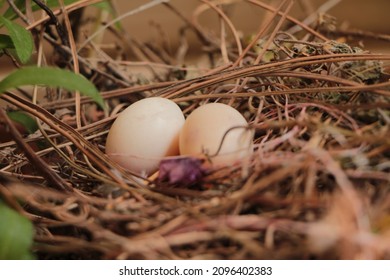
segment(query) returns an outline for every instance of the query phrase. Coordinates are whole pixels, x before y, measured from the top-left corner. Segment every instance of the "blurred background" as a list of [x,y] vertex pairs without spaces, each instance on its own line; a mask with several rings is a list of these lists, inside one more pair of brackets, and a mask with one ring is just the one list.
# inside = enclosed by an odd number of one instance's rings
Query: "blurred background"
[[[335,18],[335,25],[338,29],[349,30],[357,30],[390,35],[390,17],[388,13],[390,6],[390,0],[296,0],[289,14],[300,20],[304,19],[311,15],[318,15],[318,9]],[[181,43],[180,38],[180,30],[185,24],[182,19],[169,8],[161,4],[146,8],[154,0],[111,0],[118,15],[142,8],[141,12],[123,18],[121,23],[125,33],[118,36],[126,36],[142,43],[151,42],[157,45],[161,43],[168,44],[175,50]],[[224,4],[223,8],[237,30],[244,37],[256,33],[271,13],[262,8],[243,0],[218,0]],[[181,16],[191,20],[197,14],[198,23],[203,30],[217,36],[220,34],[220,22],[217,14],[200,0],[170,0],[169,4],[180,12]],[[81,29],[78,37],[81,42],[95,30],[101,26],[95,19],[99,19],[106,23],[112,19],[111,15],[102,15],[102,10],[95,7],[89,7],[82,13],[82,22],[88,22]],[[374,52],[389,52],[390,40],[379,40],[356,38],[356,44],[365,49]],[[186,32],[185,36],[188,47],[187,56],[195,55],[201,52],[199,41],[193,32]],[[110,32],[104,32],[100,42],[114,49],[121,42]],[[0,78],[6,74],[12,62],[9,58],[2,56],[0,60]],[[271,6],[277,7],[283,0],[257,0]],[[0,12],[9,7],[5,0],[4,5]],[[227,35],[231,36],[231,32],[227,29]],[[34,17],[39,19],[39,14]]]
[[[324,8],[328,7],[326,13],[335,17],[337,26],[346,29],[357,29],[384,34],[390,34],[390,0],[317,0],[296,0],[290,14],[298,19],[302,20],[311,14],[315,14],[320,7]],[[178,38],[178,30],[184,23],[167,8],[159,5],[132,16],[127,17],[122,21],[127,31],[141,41],[154,40],[159,40],[156,28],[150,28],[157,23],[165,33],[169,40],[173,43],[177,42]],[[224,3],[231,3],[226,5],[224,10],[231,20],[236,28],[244,34],[255,33],[270,13],[259,7],[244,1],[225,0]],[[185,17],[190,18],[199,6],[203,4],[200,0],[172,0],[168,2],[178,9]],[[199,22],[204,28],[210,28],[210,32],[219,32],[218,17],[214,11],[209,9],[200,15]],[[113,2],[117,5],[119,11],[124,12],[135,9],[151,1],[148,0],[132,0],[130,1],[118,0]],[[385,51],[390,47],[390,43],[376,42],[368,42],[371,40],[365,40],[368,48],[375,50]],[[261,0],[263,2],[276,7],[283,1],[280,0]],[[194,40],[196,37],[189,37]]]

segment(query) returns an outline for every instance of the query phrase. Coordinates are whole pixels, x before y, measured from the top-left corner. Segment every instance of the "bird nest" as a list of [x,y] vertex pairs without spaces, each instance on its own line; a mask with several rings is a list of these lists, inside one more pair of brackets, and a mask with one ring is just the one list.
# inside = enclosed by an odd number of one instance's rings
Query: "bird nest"
[[[189,20],[172,4],[160,0],[166,8],[182,19],[181,44],[173,51],[164,44],[132,41],[130,56],[134,57],[131,63],[123,57],[125,43],[108,50],[90,40],[84,43],[85,51],[73,57],[80,63],[80,72],[96,85],[106,103],[105,111],[100,109],[87,97],[46,89],[47,97],[37,103],[16,91],[3,94],[1,98],[9,104],[8,110],[22,110],[37,118],[39,129],[35,133],[22,136],[15,131],[15,125],[4,117],[4,122],[13,139],[0,145],[1,175],[0,193],[3,200],[33,222],[35,230],[33,252],[40,259],[297,259],[352,258],[381,259],[390,257],[389,189],[390,123],[390,84],[385,70],[389,55],[373,54],[335,36],[319,20],[308,25],[289,15],[289,5],[276,7],[268,6],[259,1],[249,1],[255,8],[267,10],[271,15],[263,24],[258,33],[240,35],[224,11],[224,7],[205,0],[201,6],[218,14],[221,26],[219,35],[204,29],[195,16]],[[111,124],[123,109],[138,100],[153,96],[168,98],[178,104],[186,116],[202,104],[216,102],[228,104],[242,113],[254,133],[253,154],[241,164],[207,171],[194,182],[173,179],[168,176],[162,180],[155,174],[147,178],[139,178],[119,166],[105,155],[105,140]],[[46,29],[44,39],[54,46],[52,59],[58,66],[73,68],[71,48],[61,44],[58,38]],[[202,53],[191,62],[186,62],[186,35],[195,34],[201,44]],[[145,74],[134,74],[134,67],[145,67]],[[107,30],[115,34],[119,31],[111,25]],[[37,22],[35,29],[49,21]]]

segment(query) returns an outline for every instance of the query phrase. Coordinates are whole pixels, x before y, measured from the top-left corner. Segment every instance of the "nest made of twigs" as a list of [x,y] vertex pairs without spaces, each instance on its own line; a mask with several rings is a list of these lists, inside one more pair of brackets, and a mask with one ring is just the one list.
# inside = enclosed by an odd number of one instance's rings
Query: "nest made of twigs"
[[[250,1],[255,7],[271,10],[268,29],[263,28],[247,42],[241,38],[220,6],[204,1],[213,10],[221,16],[221,22],[233,33],[232,40],[222,40],[204,31],[197,21],[184,20],[184,26],[197,34],[209,59],[204,67],[176,65],[170,52],[162,46],[138,43],[135,48],[149,60],[138,62],[152,72],[147,78],[126,71],[125,61],[117,61],[105,55],[98,45],[89,45],[101,55],[93,57],[79,55],[81,72],[99,87],[108,108],[101,112],[87,97],[75,98],[70,94],[63,94],[61,98],[54,94],[37,104],[13,91],[0,97],[14,107],[27,112],[38,119],[40,131],[22,138],[11,131],[13,140],[1,144],[0,152],[2,181],[0,185],[0,194],[8,204],[34,222],[36,232],[33,250],[38,258],[157,259],[228,259],[389,258],[390,249],[389,222],[390,199],[389,190],[390,123],[389,108],[390,84],[384,70],[390,55],[373,54],[325,36],[319,32],[286,14],[288,6],[274,8],[257,1]],[[151,96],[161,96],[175,101],[187,115],[200,105],[211,102],[226,103],[240,111],[254,131],[254,154],[242,164],[209,172],[197,182],[190,184],[160,182],[152,177],[148,179],[136,179],[104,155],[105,138],[111,123],[122,109],[133,102]],[[48,41],[55,45],[62,64],[72,67],[69,47],[59,44],[49,32]],[[292,23],[304,30],[293,34],[282,30]],[[169,8],[180,14],[170,3]]]

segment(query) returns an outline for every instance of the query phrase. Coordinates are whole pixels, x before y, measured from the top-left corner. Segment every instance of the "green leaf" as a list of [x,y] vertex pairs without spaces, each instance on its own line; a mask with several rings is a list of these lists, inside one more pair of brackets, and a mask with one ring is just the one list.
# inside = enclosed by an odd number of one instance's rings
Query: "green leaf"
[[93,84],[81,75],[76,74],[67,70],[50,67],[37,67],[32,66],[19,69],[11,73],[0,82],[0,94],[9,89],[27,85],[40,85],[52,87],[59,87],[64,88],[70,91],[80,91],[80,93],[90,97],[101,107],[104,108],[104,102],[99,92]]
[[10,36],[2,34],[0,34],[0,50],[8,48],[14,48],[14,45],[12,41]]
[[27,132],[31,134],[35,132],[38,128],[38,126],[36,120],[26,113],[22,111],[16,111],[12,112],[8,112],[7,114],[10,119],[21,124],[27,131]]
[[33,240],[34,232],[32,223],[26,218],[4,204],[0,200],[0,259],[5,260],[30,259],[34,258],[30,251]]
[[22,63],[27,63],[31,56],[34,47],[33,40],[31,33],[21,26],[9,20],[4,17],[0,16],[0,22],[2,22],[7,29],[10,37],[13,43],[18,57]]
[[113,12],[113,10],[111,4],[110,5],[109,1],[104,1],[97,3],[96,3],[92,5],[102,10],[104,10],[110,13],[111,15]]

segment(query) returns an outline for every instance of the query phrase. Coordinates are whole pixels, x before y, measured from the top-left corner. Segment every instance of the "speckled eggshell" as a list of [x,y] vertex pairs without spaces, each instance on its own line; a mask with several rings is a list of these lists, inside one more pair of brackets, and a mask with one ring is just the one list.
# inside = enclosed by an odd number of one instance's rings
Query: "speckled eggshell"
[[[211,156],[212,167],[223,167],[233,165],[240,162],[251,155],[253,148],[253,132],[246,128],[248,124],[244,117],[237,110],[230,106],[220,103],[209,103],[196,109],[188,116],[180,133],[179,142],[180,154],[185,155],[200,156],[206,154]],[[229,129],[239,126],[243,128],[234,128],[228,132],[223,141],[222,147],[216,156],[214,156],[218,150],[224,136]]]
[[146,176],[157,170],[160,161],[165,157],[179,154],[179,133],[185,121],[183,113],[177,104],[167,99],[159,97],[153,97],[144,99],[134,103],[119,114],[109,131],[106,142],[106,154],[113,160],[125,169],[142,176]]

